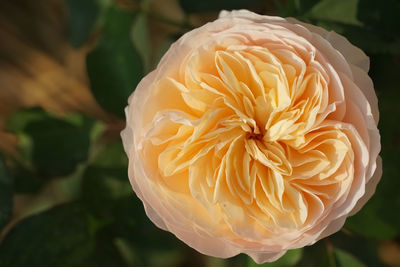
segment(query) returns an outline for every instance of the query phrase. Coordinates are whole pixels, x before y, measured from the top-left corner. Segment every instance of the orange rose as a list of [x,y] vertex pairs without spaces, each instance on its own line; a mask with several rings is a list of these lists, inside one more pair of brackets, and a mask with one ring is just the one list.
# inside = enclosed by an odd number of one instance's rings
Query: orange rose
[[243,10],[230,12],[223,11],[218,19],[186,34],[171,46],[156,69],[143,79],[130,99],[126,109],[127,125],[122,134],[124,145],[130,160],[129,177],[136,194],[142,200],[148,216],[158,227],[170,231],[190,246],[205,254],[223,258],[246,252],[258,263],[277,260],[288,250],[312,244],[318,240],[339,230],[347,217],[357,212],[372,195],[381,176],[380,152],[380,136],[377,128],[378,108],[372,82],[368,76],[369,60],[365,54],[338,34],[289,18],[263,16]]

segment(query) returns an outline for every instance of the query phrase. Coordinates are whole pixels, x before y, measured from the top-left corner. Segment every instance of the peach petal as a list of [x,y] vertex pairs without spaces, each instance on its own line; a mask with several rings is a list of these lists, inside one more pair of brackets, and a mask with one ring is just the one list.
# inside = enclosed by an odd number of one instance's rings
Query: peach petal
[[287,18],[287,21],[294,24],[298,24],[303,26],[312,32],[317,34],[325,39],[336,49],[342,54],[349,64],[354,65],[360,68],[365,72],[368,72],[369,68],[369,58],[362,50],[357,47],[353,45],[344,37],[340,35],[333,31],[328,31],[321,27],[305,23],[302,22],[294,18]]
[[249,254],[257,263],[275,261],[288,250],[312,244],[320,239],[339,230],[347,217],[357,212],[372,195],[381,176],[380,137],[376,125],[380,117],[372,82],[368,76],[369,60],[362,51],[352,45],[342,36],[293,19],[258,15],[246,10],[222,11],[218,20],[207,24],[182,36],[163,57],[157,68],[142,80],[130,98],[126,113],[127,125],[121,135],[129,161],[128,175],[133,189],[142,201],[148,216],[158,227],[171,232],[190,246],[204,254],[225,258],[241,253]]
[[365,186],[366,187],[364,195],[359,199],[357,203],[353,209],[349,214],[349,216],[352,216],[358,212],[373,195],[375,192],[377,186],[382,176],[382,160],[380,156],[378,156],[377,161],[377,165],[375,171],[373,175]]

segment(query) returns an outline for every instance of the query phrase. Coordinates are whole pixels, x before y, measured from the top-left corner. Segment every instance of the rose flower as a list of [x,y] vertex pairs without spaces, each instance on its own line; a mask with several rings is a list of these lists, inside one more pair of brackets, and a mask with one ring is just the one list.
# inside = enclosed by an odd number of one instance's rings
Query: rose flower
[[377,128],[378,116],[377,100],[371,79],[367,75],[369,60],[365,54],[338,34],[293,19],[258,15],[247,10],[223,12],[217,20],[185,34],[167,51],[156,69],[142,80],[130,98],[126,109],[127,125],[122,134],[125,149],[129,159],[129,177],[134,190],[143,203],[148,216],[158,227],[171,232],[190,246],[204,254],[224,258],[245,252],[259,263],[276,260],[288,250],[313,244],[320,239],[339,230],[347,217],[358,211],[372,195],[381,176],[380,152],[380,136]]

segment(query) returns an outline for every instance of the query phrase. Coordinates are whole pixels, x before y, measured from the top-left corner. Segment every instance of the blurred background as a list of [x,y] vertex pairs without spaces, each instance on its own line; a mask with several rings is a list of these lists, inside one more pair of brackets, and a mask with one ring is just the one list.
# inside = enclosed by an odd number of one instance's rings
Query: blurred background
[[141,203],[132,192],[127,175],[127,161],[120,139],[120,132],[124,127],[123,111],[128,97],[144,75],[154,68],[170,44],[186,32],[216,18],[221,9],[249,9],[261,14],[295,17],[303,21],[315,24],[342,34],[368,54],[371,60],[370,75],[374,82],[379,101],[381,116],[379,127],[382,137],[383,177],[374,196],[358,214],[350,218],[342,230],[310,247],[288,252],[280,261],[259,266],[400,266],[400,76],[400,0],[179,0],[12,0],[1,0],[0,6],[0,267],[42,266],[146,266],[165,267],[186,266],[225,267],[258,266],[249,257],[242,255],[226,260],[203,256],[181,242],[171,234],[157,229],[146,217]]

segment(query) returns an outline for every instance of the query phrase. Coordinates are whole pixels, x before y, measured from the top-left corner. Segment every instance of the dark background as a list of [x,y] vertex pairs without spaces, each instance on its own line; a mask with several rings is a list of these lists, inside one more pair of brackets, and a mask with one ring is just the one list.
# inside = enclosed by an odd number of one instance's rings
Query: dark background
[[127,176],[127,159],[123,151],[119,134],[124,126],[123,110],[130,95],[140,79],[155,66],[170,44],[186,32],[216,18],[220,10],[246,8],[261,14],[290,16],[340,33],[366,52],[371,60],[371,74],[379,100],[383,166],[383,176],[375,195],[358,214],[348,219],[343,230],[309,247],[289,252],[278,262],[261,266],[400,266],[400,66],[400,1],[396,0],[274,0],[64,0],[2,0],[0,4],[0,152],[0,267],[29,266],[199,266],[214,267],[257,266],[248,256],[242,255],[226,260],[203,256],[181,242],[171,234],[157,229],[145,216],[142,205],[132,191]]

